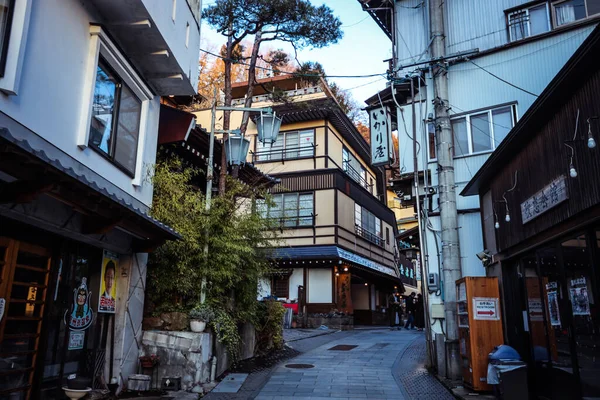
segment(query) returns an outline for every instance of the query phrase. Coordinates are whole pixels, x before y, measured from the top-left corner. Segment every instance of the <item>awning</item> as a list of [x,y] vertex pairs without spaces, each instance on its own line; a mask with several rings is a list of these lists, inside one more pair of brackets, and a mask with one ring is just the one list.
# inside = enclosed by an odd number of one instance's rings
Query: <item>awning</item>
[[[12,186],[15,196],[26,197],[30,200],[37,196],[45,193],[75,206],[74,208],[84,213],[89,223],[85,225],[88,233],[103,233],[117,226],[137,237],[137,248],[141,250],[153,248],[167,240],[179,239],[180,235],[168,226],[148,215],[148,207],[97,173],[25,127],[0,112],[0,170],[15,178],[15,182],[5,183],[5,195],[8,184]],[[4,201],[11,201],[7,196]]]

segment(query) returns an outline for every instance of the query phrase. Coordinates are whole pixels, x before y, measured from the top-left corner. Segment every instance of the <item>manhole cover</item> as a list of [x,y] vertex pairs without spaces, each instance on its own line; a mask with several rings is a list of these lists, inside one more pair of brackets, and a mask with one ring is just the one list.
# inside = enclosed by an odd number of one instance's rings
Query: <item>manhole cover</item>
[[359,346],[355,345],[337,345],[333,347],[327,350],[345,351],[348,351]]
[[303,369],[314,368],[314,365],[310,364],[289,364],[285,365],[286,368],[299,369]]

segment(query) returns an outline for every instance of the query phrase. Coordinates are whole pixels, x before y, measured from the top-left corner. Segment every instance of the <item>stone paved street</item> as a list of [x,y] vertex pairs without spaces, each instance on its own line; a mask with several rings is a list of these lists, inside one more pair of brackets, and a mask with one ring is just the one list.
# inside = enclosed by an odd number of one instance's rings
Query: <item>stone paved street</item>
[[[411,399],[450,400],[454,397],[433,377],[429,375],[423,366],[424,348],[425,344],[422,332],[408,331],[369,330],[355,331],[330,341],[276,367],[256,398],[258,400],[308,399],[316,400],[329,398],[348,399]],[[304,364],[313,366],[312,368],[300,369],[288,368],[289,364]],[[344,345],[357,346],[348,350],[329,350],[336,345]]]

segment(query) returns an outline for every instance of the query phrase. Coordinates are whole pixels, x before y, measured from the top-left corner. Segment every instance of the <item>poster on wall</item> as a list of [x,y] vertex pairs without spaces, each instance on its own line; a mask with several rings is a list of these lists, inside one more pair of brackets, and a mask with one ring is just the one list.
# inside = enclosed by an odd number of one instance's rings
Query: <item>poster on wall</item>
[[102,263],[102,270],[100,288],[100,295],[98,305],[98,313],[116,313],[116,279],[115,281],[118,265],[118,256],[115,254],[105,250],[104,253]]
[[85,340],[85,331],[70,331],[69,334],[68,350],[76,350],[83,349]]
[[573,315],[584,316],[590,316],[590,306],[585,276],[577,279],[571,280],[570,298],[571,300]]
[[543,318],[542,303],[540,298],[529,298],[528,301],[528,305],[529,315],[530,321],[535,322],[542,322]]
[[72,309],[65,312],[64,319],[65,324],[73,331],[83,331],[90,327],[93,322],[93,313],[91,308],[89,305],[89,299],[92,293],[88,291],[87,282],[87,278],[83,277],[80,285],[73,290],[74,295]]
[[549,282],[546,286],[547,291],[548,305],[548,312],[550,320],[552,326],[561,326],[559,307],[557,295],[557,282]]

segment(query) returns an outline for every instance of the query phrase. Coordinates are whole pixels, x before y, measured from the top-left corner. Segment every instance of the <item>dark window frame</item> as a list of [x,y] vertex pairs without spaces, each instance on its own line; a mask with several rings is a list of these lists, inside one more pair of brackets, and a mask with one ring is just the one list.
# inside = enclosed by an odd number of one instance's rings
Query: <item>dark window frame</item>
[[[306,129],[299,129],[280,131],[278,137],[283,134],[283,145],[281,149],[273,150],[272,147],[263,147],[259,150],[259,142],[257,136],[254,145],[253,162],[258,164],[263,163],[283,162],[290,160],[297,160],[314,158],[316,154],[316,128],[308,128]],[[308,146],[287,147],[287,135],[291,133],[298,133],[298,140],[300,143],[300,132],[312,131],[312,144]],[[296,156],[288,156],[289,153],[296,153]],[[274,158],[274,155],[280,155],[282,156]],[[311,154],[303,154],[309,152]]]
[[[266,218],[280,222],[280,229],[297,229],[310,228],[314,227],[316,223],[315,204],[315,191],[303,191],[301,192],[289,192],[273,194],[273,198],[277,196],[281,196],[282,200],[281,204],[280,215],[272,217],[270,215],[272,207],[267,207],[266,212]],[[297,195],[297,201],[296,216],[290,217],[285,216],[285,195]],[[300,195],[312,195],[312,210],[310,216],[300,216]],[[308,220],[310,217],[310,224],[302,224],[301,221]],[[294,225],[289,224],[289,222],[294,220],[296,220]],[[264,200],[257,200],[260,202],[264,202]]]
[[10,38],[13,19],[15,4],[15,0],[9,0],[8,9],[9,7],[6,25],[7,24],[4,36],[1,40],[2,40],[2,51],[0,55],[0,77],[4,77],[9,45],[10,45]]
[[[143,102],[135,93],[124,81],[121,77],[104,57],[100,54],[96,68],[100,67],[113,76],[117,82],[111,125],[111,141],[108,154],[91,142],[91,134],[88,140],[88,146],[97,153],[117,167],[120,170],[132,178],[135,177],[139,143],[141,126],[142,110]],[[118,141],[118,127],[120,110],[122,86],[127,88],[139,103],[140,107],[140,114],[138,124],[138,132],[135,149],[135,153],[133,157],[135,161],[132,171],[117,161],[115,157]],[[91,132],[91,120],[94,116],[90,115],[89,128]]]
[[[290,275],[284,274],[277,274],[272,277],[271,282],[271,295],[272,295],[278,298],[284,298],[289,299],[289,283]],[[284,290],[280,292],[277,291],[277,281],[285,282]],[[279,295],[284,293],[286,295]]]

